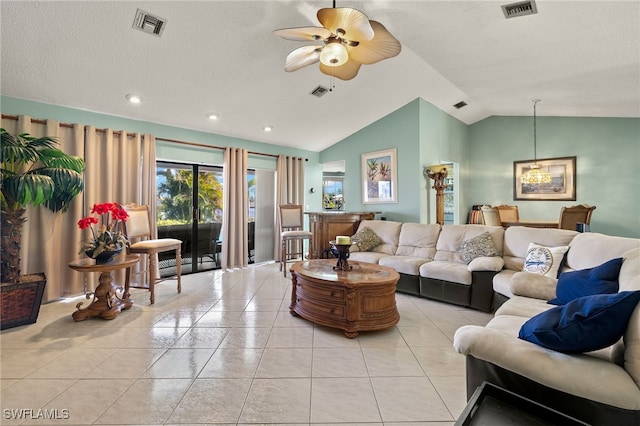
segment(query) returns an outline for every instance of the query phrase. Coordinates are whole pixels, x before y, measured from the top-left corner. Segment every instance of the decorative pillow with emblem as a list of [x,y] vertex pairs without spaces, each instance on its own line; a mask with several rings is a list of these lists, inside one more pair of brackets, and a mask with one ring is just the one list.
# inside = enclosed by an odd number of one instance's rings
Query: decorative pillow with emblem
[[460,251],[463,261],[468,264],[474,259],[478,257],[489,257],[498,255],[494,242],[489,232],[485,232],[462,242]]
[[544,275],[548,277],[556,279],[558,276],[558,272],[565,254],[569,248],[568,246],[549,247],[534,243],[530,243],[528,247],[527,254],[525,259],[523,271],[536,274]]
[[376,233],[370,228],[365,226],[354,235],[352,236],[352,240],[360,251],[368,251],[374,248],[379,245],[382,241]]

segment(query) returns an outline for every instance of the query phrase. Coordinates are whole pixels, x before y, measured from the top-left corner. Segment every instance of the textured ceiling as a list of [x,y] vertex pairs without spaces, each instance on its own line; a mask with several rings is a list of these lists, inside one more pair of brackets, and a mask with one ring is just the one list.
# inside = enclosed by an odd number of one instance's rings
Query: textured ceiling
[[[506,20],[499,5],[513,1],[337,1],[337,7],[355,7],[382,24],[403,44],[400,56],[362,68],[356,78],[347,82],[337,80],[335,89],[319,99],[309,94],[317,85],[331,85],[315,64],[290,74],[283,70],[286,54],[305,43],[284,40],[272,34],[275,29],[319,24],[314,16],[318,8],[331,7],[331,1],[68,1],[1,1],[1,91],[3,95],[135,119],[315,151],[322,150],[419,97],[468,124],[493,115],[532,115],[532,99],[540,98],[539,116],[567,116],[640,117],[640,3],[636,1],[537,1],[538,14]],[[133,18],[138,8],[168,20],[161,38],[132,29]],[[145,101],[133,106],[124,100],[127,93],[139,93]],[[215,123],[204,117],[208,111],[221,114]],[[451,105],[464,100],[468,105],[458,111]],[[274,132],[264,133],[262,127],[273,124]]]

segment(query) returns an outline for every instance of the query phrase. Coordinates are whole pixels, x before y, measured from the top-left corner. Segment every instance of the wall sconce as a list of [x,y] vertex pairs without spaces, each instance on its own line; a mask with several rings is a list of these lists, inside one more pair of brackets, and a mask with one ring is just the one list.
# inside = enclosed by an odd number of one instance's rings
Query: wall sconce
[[436,222],[441,225],[444,225],[444,191],[447,186],[445,180],[448,174],[447,165],[439,164],[426,167],[423,170],[423,174],[426,179],[432,179],[434,183],[432,187],[436,190]]

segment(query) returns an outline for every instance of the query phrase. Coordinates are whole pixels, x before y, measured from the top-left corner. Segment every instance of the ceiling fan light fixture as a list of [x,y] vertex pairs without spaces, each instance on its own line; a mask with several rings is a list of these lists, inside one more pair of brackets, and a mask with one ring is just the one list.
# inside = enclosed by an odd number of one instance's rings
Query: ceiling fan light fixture
[[334,39],[335,40],[330,40],[327,44],[322,50],[320,54],[320,62],[325,65],[334,67],[336,66],[340,66],[347,62],[349,56],[347,51],[345,47],[340,40]]

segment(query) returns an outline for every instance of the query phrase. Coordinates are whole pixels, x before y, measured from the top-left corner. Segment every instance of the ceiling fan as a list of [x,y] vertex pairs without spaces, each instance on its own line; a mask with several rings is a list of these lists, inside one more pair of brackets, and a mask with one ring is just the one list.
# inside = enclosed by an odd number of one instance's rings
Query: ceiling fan
[[323,27],[300,27],[275,30],[273,33],[285,39],[299,41],[321,41],[325,45],[313,45],[300,47],[290,52],[286,59],[285,71],[291,72],[320,61],[320,71],[324,74],[344,80],[353,79],[357,74],[362,64],[372,64],[398,55],[401,50],[401,43],[380,23],[369,19],[364,13],[352,8],[335,8],[335,0],[332,8],[324,8],[317,11],[317,18]]

